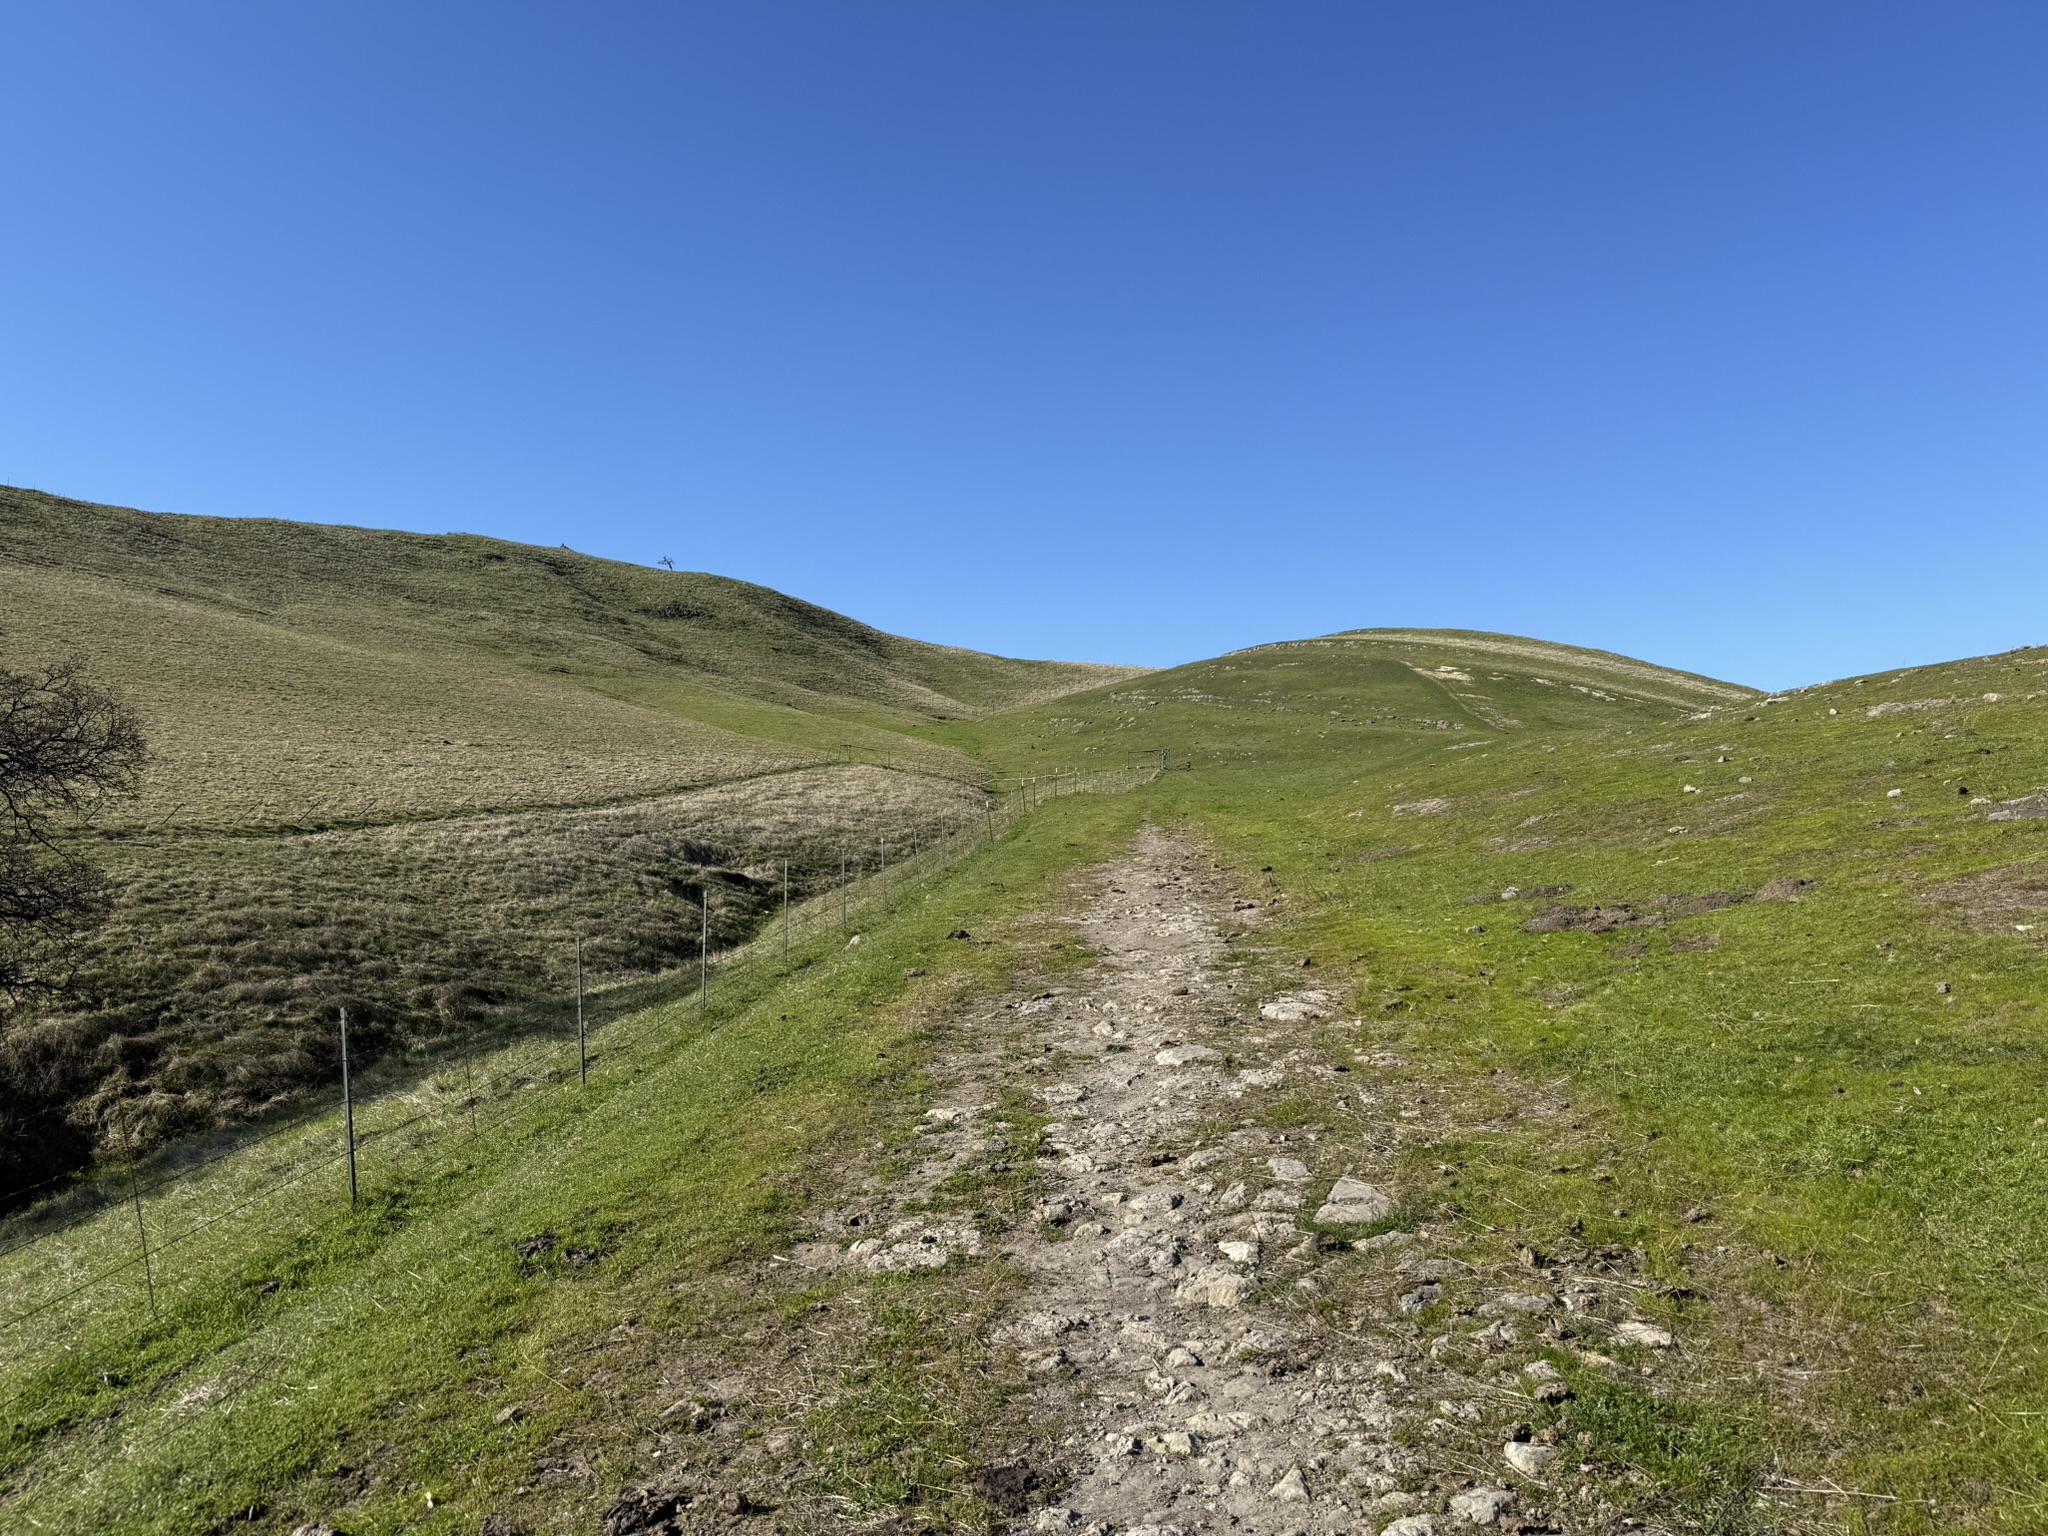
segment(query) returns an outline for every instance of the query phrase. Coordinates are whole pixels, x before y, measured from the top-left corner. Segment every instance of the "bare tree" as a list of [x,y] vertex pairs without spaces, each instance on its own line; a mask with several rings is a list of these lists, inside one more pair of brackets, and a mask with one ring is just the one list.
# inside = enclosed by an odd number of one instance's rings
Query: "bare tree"
[[123,705],[86,679],[83,661],[75,658],[20,673],[0,666],[0,1001],[51,987],[57,974],[51,962],[63,953],[65,942],[98,915],[104,904],[105,877],[79,854],[73,834],[111,799],[131,793],[148,752],[138,721]]

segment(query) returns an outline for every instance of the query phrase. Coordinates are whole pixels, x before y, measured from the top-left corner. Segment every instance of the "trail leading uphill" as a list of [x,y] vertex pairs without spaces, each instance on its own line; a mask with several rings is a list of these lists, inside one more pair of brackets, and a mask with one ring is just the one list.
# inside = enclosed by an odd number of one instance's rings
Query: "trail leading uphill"
[[[1003,1079],[1029,1073],[1053,1121],[1042,1130],[1046,1189],[1034,1226],[1013,1229],[1002,1250],[1028,1277],[995,1334],[1036,1382],[1034,1414],[1059,1467],[1015,1467],[1018,1528],[1146,1536],[1383,1530],[1421,1536],[1440,1522],[1593,1530],[1615,1513],[1568,1456],[1569,1417],[1536,1435],[1522,1419],[1551,1419],[1568,1392],[1540,1352],[1563,1342],[1556,1318],[1648,1348],[1669,1348],[1670,1335],[1628,1314],[1629,1282],[1586,1265],[1488,1275],[1440,1250],[1452,1232],[1405,1219],[1381,1166],[1333,1166],[1323,1126],[1276,1134],[1248,1117],[1260,1102],[1306,1076],[1343,1077],[1306,1036],[1331,1005],[1328,993],[1304,988],[1251,1005],[1218,929],[1231,914],[1210,862],[1148,827],[1131,855],[1099,871],[1103,889],[1077,927],[1102,960],[1084,987],[987,1009],[975,1029],[991,1045],[943,1067],[936,1154],[894,1191],[904,1208],[989,1148],[989,1109]],[[981,1244],[966,1224],[913,1217],[851,1244],[846,1257],[873,1270],[929,1267]],[[1360,1072],[1356,1101],[1397,1146],[1401,1130],[1435,1116]]]

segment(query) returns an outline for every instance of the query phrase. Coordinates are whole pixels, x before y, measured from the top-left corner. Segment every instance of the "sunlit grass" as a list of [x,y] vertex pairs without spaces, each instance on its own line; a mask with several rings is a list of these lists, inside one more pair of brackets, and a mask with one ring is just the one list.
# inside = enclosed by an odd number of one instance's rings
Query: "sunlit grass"
[[[187,1531],[256,1505],[285,1521],[345,1507],[350,1531],[474,1530],[481,1514],[508,1508],[527,1521],[592,1517],[643,1457],[633,1449],[663,1408],[665,1360],[708,1358],[787,1327],[842,1283],[809,1293],[750,1284],[746,1277],[787,1242],[811,1202],[917,1120],[938,1000],[1004,982],[1020,958],[1015,946],[949,943],[943,936],[964,923],[987,936],[1028,930],[1073,855],[1025,826],[948,876],[942,849],[894,876],[885,912],[879,875],[855,914],[864,943],[849,949],[829,898],[813,902],[785,959],[773,933],[714,987],[708,1012],[688,993],[598,1034],[589,1087],[578,1088],[568,1038],[531,1038],[378,1098],[358,1118],[364,1133],[425,1110],[434,1117],[417,1139],[376,1136],[362,1152],[363,1201],[348,1209],[335,1115],[318,1117],[142,1203],[158,1240],[198,1213],[228,1207],[296,1165],[313,1168],[304,1182],[223,1222],[213,1243],[159,1255],[155,1311],[136,1272],[9,1339],[3,1365],[9,1520],[61,1528]],[[981,1300],[962,1308],[958,1276],[893,1277],[874,1288],[874,1326],[828,1359],[821,1409],[800,1411],[822,1487],[862,1503],[884,1502],[917,1485],[927,1503],[980,1520],[958,1464],[1004,1396],[977,1366],[981,1321],[1003,1293],[999,1266],[976,1282]],[[136,1255],[131,1210],[115,1205],[0,1270],[9,1305],[50,1295],[52,1259],[79,1273]],[[1135,805],[1086,795],[1060,806],[1070,827],[1129,828]],[[559,1462],[583,1469],[563,1480],[540,1475]],[[527,1255],[517,1245],[545,1232],[554,1242]]]
[[[1153,813],[1213,838],[1272,920],[1258,941],[1279,980],[1303,957],[1360,1022],[1340,1051],[1394,1051],[1476,1126],[1411,1157],[1413,1190],[1459,1204],[1479,1241],[1544,1245],[1579,1225],[1591,1240],[1645,1250],[1653,1273],[1699,1300],[1642,1299],[1685,1338],[1701,1429],[1661,1429],[1625,1403],[1585,1416],[1653,1481],[1689,1486],[1695,1516],[1762,1477],[1751,1493],[1874,1529],[2029,1528],[2042,1496],[2048,1315],[2029,1302],[2048,1260],[2048,1059],[2041,1047],[2048,821],[1985,819],[1988,807],[2048,786],[2047,657],[2023,652],[1683,715],[1561,693],[1446,643],[1443,659],[1480,677],[1490,709],[1524,728],[1434,730],[1413,668],[1291,648],[1222,659],[1034,710],[1035,726],[965,727],[1006,767],[1080,762],[1134,729],[1195,766],[1148,791]],[[1520,925],[1554,904],[1631,906],[1653,926],[1540,933]],[[1816,881],[1796,901],[1747,899],[1780,876]],[[1676,898],[1720,892],[1745,899],[1691,916]],[[1571,892],[1548,899],[1473,900],[1554,884]],[[1532,1112],[1545,1094],[1570,1101],[1564,1118]]]

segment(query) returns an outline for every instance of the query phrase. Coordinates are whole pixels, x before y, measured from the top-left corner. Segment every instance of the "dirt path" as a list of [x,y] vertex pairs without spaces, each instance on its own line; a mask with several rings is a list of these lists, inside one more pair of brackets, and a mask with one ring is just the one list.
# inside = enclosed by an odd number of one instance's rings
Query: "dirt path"
[[[1078,1475],[1055,1506],[1036,1517],[1040,1528],[1265,1532],[1355,1526],[1366,1502],[1393,1490],[1412,1464],[1386,1437],[1393,1423],[1376,1362],[1307,1338],[1297,1315],[1253,1300],[1259,1287],[1307,1279],[1322,1255],[1317,1239],[1298,1230],[1297,1217],[1330,1188],[1311,1174],[1312,1144],[1274,1142],[1247,1123],[1214,1145],[1190,1147],[1190,1135],[1251,1090],[1279,1086],[1292,1066],[1289,1038],[1322,999],[1295,997],[1267,1003],[1260,1025],[1230,1022],[1246,1010],[1220,973],[1219,896],[1207,888],[1206,865],[1150,830],[1079,927],[1105,961],[1087,994],[1059,999],[1033,1034],[1067,1059],[1061,1082],[1039,1094],[1061,1118],[1047,1133],[1060,1158],[1043,1218],[1064,1224],[1065,1242],[1026,1237],[1013,1252],[1033,1277],[1024,1311],[1010,1329],[1048,1378],[1044,1408],[1070,1426],[1064,1444]],[[1392,1202],[1367,1185],[1353,1190],[1368,1221],[1385,1217]]]
[[[1412,1318],[1439,1300],[1443,1281],[1476,1279],[1470,1265],[1433,1254],[1428,1226],[1375,1234],[1395,1212],[1372,1167],[1348,1168],[1316,1127],[1270,1133],[1249,1116],[1258,1096],[1332,1069],[1304,1038],[1331,1000],[1314,988],[1256,998],[1225,964],[1221,924],[1256,916],[1233,907],[1209,861],[1149,828],[1129,856],[1108,867],[1101,895],[1077,927],[1102,960],[1083,987],[992,1007],[979,1023],[987,1047],[953,1062],[932,1118],[933,1156],[898,1196],[928,1187],[991,1144],[986,1113],[1002,1082],[1028,1081],[1054,1121],[1045,1134],[1048,1193],[1034,1222],[1001,1240],[1027,1278],[1022,1299],[998,1328],[1037,1382],[1035,1414],[1062,1465],[1017,1471],[1018,1529],[1140,1536],[1357,1532],[1409,1536],[1482,1524],[1533,1530],[1589,1529],[1552,1513],[1555,1447],[1521,1439],[1508,1420],[1561,1390],[1518,1342],[1560,1298],[1505,1289],[1466,1313],[1464,1331],[1430,1339]],[[982,1251],[971,1224],[909,1221],[854,1246],[853,1257],[874,1270],[941,1264],[953,1250]],[[1316,1302],[1336,1277],[1359,1304],[1335,1318]],[[1022,1492],[1034,1483],[1040,1506],[1024,1514]]]

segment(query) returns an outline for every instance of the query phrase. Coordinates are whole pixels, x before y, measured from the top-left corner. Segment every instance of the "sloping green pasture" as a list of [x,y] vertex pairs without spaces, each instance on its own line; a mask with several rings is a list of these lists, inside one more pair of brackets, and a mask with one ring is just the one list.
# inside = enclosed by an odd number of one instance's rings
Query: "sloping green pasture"
[[911,641],[747,583],[478,538],[143,513],[0,487],[0,665],[21,667],[76,654],[139,714],[153,752],[138,796],[113,808],[85,842],[113,878],[112,920],[59,966],[78,983],[61,1002],[0,1003],[0,1203],[97,1157],[232,1122],[333,1080],[335,1011],[352,1008],[366,1053],[473,1034],[570,987],[577,938],[601,977],[650,976],[696,955],[707,887],[715,942],[743,938],[780,899],[784,861],[797,898],[982,815],[982,768],[960,749],[919,734],[927,724],[1039,699],[1131,670],[1010,660]]
[[[2048,1041],[2048,801],[2023,799],[2048,786],[2048,652],[2025,652],[1827,685],[1778,699],[1698,697],[1696,708],[1559,687],[1560,665],[1479,652],[1449,634],[1432,654],[1377,644],[1369,633],[1349,644],[1268,647],[1079,695],[974,729],[998,762],[1049,773],[1133,741],[1193,765],[1149,791],[1153,809],[1215,840],[1262,899],[1270,958],[1341,994],[1362,1028],[1329,1040],[1334,1055],[1404,1053],[1452,1099],[1494,1105],[1510,1082],[1508,1117],[1416,1159],[1411,1194],[1455,1200],[1474,1224],[1543,1248],[1581,1223],[1589,1241],[1643,1247],[1676,1298],[1659,1303],[1687,1343],[1694,1389],[1769,1423],[1773,1486],[1829,1528],[2039,1530],[2048,1482]],[[1467,671],[1479,712],[1431,708],[1425,672]],[[1511,1123],[1537,1090],[1568,1093],[1575,1121]]]
[[[1642,1250],[1647,1282],[1635,1303],[1678,1333],[1681,1348],[1628,1390],[1582,1387],[1597,1454],[1639,1488],[1645,1516],[1718,1529],[2039,1530],[2043,1522],[2047,1066],[2041,1044],[2048,892],[2048,656],[2038,650],[1830,685],[1779,698],[1511,636],[1362,633],[1241,653],[980,718],[921,722],[915,732],[1005,777],[1042,778],[1162,752],[1174,770],[1132,796],[1059,800],[851,952],[821,943],[698,1019],[686,1000],[625,1024],[655,1042],[604,1057],[588,1093],[539,1095],[455,1159],[430,1160],[344,1221],[256,1228],[150,1317],[134,1287],[74,1347],[27,1353],[11,1373],[10,1517],[72,1527],[279,1529],[313,1512],[345,1511],[349,1531],[471,1529],[490,1510],[586,1529],[612,1490],[654,1468],[664,1401],[702,1395],[718,1361],[798,1346],[859,1305],[881,1308],[800,1411],[806,1461],[856,1511],[921,1500],[938,1526],[987,1520],[961,1481],[1005,1407],[978,1340],[1000,1273],[891,1283],[857,1303],[823,1281],[789,1283],[774,1256],[851,1162],[887,1161],[912,1118],[953,997],[1074,960],[1033,925],[1069,869],[1117,853],[1142,815],[1210,841],[1248,896],[1241,955],[1277,984],[1329,987],[1345,1009],[1303,1035],[1364,1084],[1378,1071],[1446,1109],[1433,1140],[1403,1154],[1401,1196],[1505,1254],[1581,1242]],[[956,925],[998,945],[947,944]]]
[[[576,1086],[572,1043],[537,1039],[374,1100],[361,1111],[363,1201],[348,1211],[337,1115],[314,1119],[141,1202],[157,1245],[153,1311],[128,1207],[116,1205],[38,1248],[2,1256],[0,1525],[17,1530],[281,1530],[324,1514],[352,1533],[476,1531],[483,1514],[510,1513],[523,1529],[590,1528],[623,1484],[662,1469],[661,1449],[706,1459],[706,1478],[744,1452],[662,1410],[733,1394],[720,1374],[772,1363],[836,1302],[854,1310],[851,1353],[826,1360],[815,1406],[788,1410],[819,1484],[801,1491],[859,1508],[910,1499],[947,1524],[976,1527],[990,1518],[964,1481],[1004,1390],[981,1369],[981,1323],[1002,1285],[1000,1265],[983,1266],[967,1299],[958,1273],[847,1282],[793,1272],[776,1256],[862,1163],[884,1162],[913,1132],[951,998],[1004,985],[1022,956],[1055,965],[1034,917],[1082,847],[1128,836],[1136,797],[1082,796],[1061,805],[1061,840],[1030,824],[957,873],[893,886],[893,911],[870,910],[851,949],[832,926],[782,959],[773,939],[701,1009],[689,992],[599,1033],[588,1087]],[[125,1263],[106,1284],[65,1300],[66,1282]],[[218,1223],[166,1252],[163,1245],[209,1216]],[[948,942],[962,923],[993,943]],[[424,1112],[431,1130],[408,1135],[404,1122]]]

